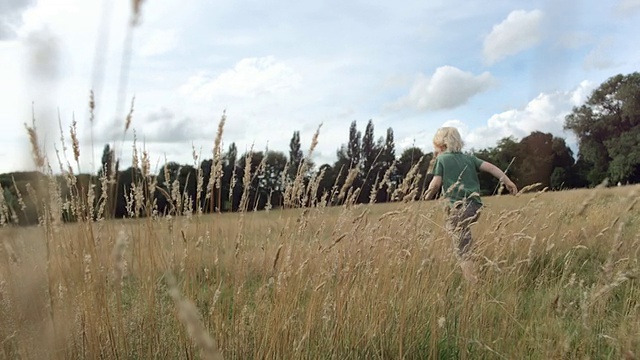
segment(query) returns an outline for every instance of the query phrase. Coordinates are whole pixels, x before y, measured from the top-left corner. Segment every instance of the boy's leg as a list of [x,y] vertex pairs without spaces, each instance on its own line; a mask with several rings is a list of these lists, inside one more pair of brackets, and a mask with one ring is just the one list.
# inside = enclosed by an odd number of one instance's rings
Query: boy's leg
[[461,206],[457,203],[447,210],[446,230],[451,239],[453,248],[457,257],[460,258],[460,254],[458,246],[460,238],[460,230],[459,225],[460,221],[460,210],[458,206]]
[[465,256],[468,252],[472,244],[472,240],[471,225],[477,221],[480,215],[479,211],[482,206],[476,202],[472,201],[465,204],[461,210],[459,225],[460,229],[460,236],[458,246],[458,250],[461,256]]
[[469,250],[471,246],[472,240],[470,226],[479,218],[479,211],[482,205],[475,202],[464,202],[466,203],[457,204],[450,209],[447,221],[447,229],[452,239],[456,253],[463,275],[470,283],[475,284],[478,280],[475,272],[473,262],[468,257]]
[[457,203],[450,209],[446,225],[447,230],[453,241],[457,256],[461,259],[465,258],[471,246],[472,240],[470,225],[477,221],[479,215],[479,211],[482,205],[472,201],[469,202]]

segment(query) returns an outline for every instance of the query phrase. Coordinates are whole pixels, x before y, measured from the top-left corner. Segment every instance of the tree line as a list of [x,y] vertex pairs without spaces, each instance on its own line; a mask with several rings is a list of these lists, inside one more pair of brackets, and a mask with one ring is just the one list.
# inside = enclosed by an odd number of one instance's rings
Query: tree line
[[[0,223],[32,224],[42,220],[44,215],[38,204],[43,203],[36,184],[57,193],[61,217],[67,221],[74,221],[81,217],[131,217],[256,210],[291,207],[332,206],[347,203],[377,203],[420,200],[429,183],[428,168],[434,154],[412,145],[397,155],[393,128],[387,128],[382,136],[376,137],[374,123],[369,119],[362,133],[356,121],[351,122],[346,143],[336,150],[336,161],[315,166],[304,152],[299,131],[293,131],[288,153],[270,150],[239,153],[235,143],[231,143],[225,151],[218,149],[218,155],[193,165],[168,162],[155,174],[134,153],[134,165],[122,171],[110,145],[104,147],[100,172],[93,174],[45,176],[42,172],[25,172],[0,175]],[[574,155],[563,138],[537,131],[519,140],[512,137],[503,138],[492,148],[466,150],[506,171],[519,188],[533,184],[552,190],[558,190],[596,186],[606,179],[613,182],[638,183],[640,179],[640,73],[612,76],[593,92],[584,104],[575,108],[565,118],[565,129],[573,132],[578,140],[578,153]],[[482,174],[480,179],[484,197],[498,193],[499,185],[490,175]]]

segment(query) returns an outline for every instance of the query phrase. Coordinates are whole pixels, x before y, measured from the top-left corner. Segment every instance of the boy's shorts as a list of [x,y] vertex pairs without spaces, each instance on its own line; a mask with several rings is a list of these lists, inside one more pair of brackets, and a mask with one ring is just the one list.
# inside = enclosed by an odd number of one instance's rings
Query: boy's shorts
[[477,221],[480,215],[480,211],[483,205],[477,201],[468,200],[464,201],[458,201],[446,209],[447,216],[446,225],[446,229],[448,233],[452,238],[453,244],[459,257],[463,257],[467,254],[472,242],[470,226]]

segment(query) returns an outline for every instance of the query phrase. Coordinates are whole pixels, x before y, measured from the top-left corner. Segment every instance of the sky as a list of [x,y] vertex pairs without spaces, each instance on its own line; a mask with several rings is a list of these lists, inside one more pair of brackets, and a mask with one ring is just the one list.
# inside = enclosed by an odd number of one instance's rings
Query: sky
[[[362,132],[369,120],[373,121],[376,137],[384,136],[387,128],[393,127],[398,155],[408,146],[418,146],[426,152],[432,151],[431,139],[439,126],[458,126],[468,149],[493,147],[503,136],[521,138],[536,130],[564,137],[575,150],[576,139],[563,129],[564,117],[576,106],[581,105],[596,87],[610,77],[640,70],[640,49],[635,43],[640,30],[640,0],[586,1],[569,0],[557,1],[496,0],[488,2],[453,0],[412,1],[332,0],[318,2],[247,0],[143,1],[139,18],[134,22],[131,3],[126,0],[1,0],[0,11],[0,173],[35,169],[25,125],[35,121],[40,141],[55,171],[59,166],[54,149],[62,150],[61,127],[68,157],[76,172],[96,172],[105,143],[113,145],[121,159],[121,167],[131,164],[134,135],[139,149],[147,149],[155,170],[167,160],[188,164],[210,157],[220,118],[226,114],[222,146],[235,142],[240,152],[251,149],[287,151],[293,131],[300,131],[303,149],[308,149],[314,132],[322,124],[314,159],[317,164],[335,161],[336,150],[348,140],[348,129],[353,120]],[[80,141],[80,164],[76,165],[70,148],[69,129],[75,119]],[[91,120],[88,96],[93,89],[96,106]],[[130,128],[125,131],[125,120],[135,96]]]

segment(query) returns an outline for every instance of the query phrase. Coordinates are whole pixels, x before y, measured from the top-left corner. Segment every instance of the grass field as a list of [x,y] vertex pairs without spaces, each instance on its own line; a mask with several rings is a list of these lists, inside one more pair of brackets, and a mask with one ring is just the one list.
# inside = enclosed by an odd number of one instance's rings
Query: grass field
[[636,358],[640,352],[640,264],[640,222],[636,206],[640,187],[622,187],[485,198],[486,207],[474,229],[474,258],[480,281],[472,285],[463,279],[443,227],[443,204],[438,201],[332,207],[165,218],[115,220],[51,226],[0,229],[0,358],[51,359],[191,359],[195,358],[254,359],[497,359]]

